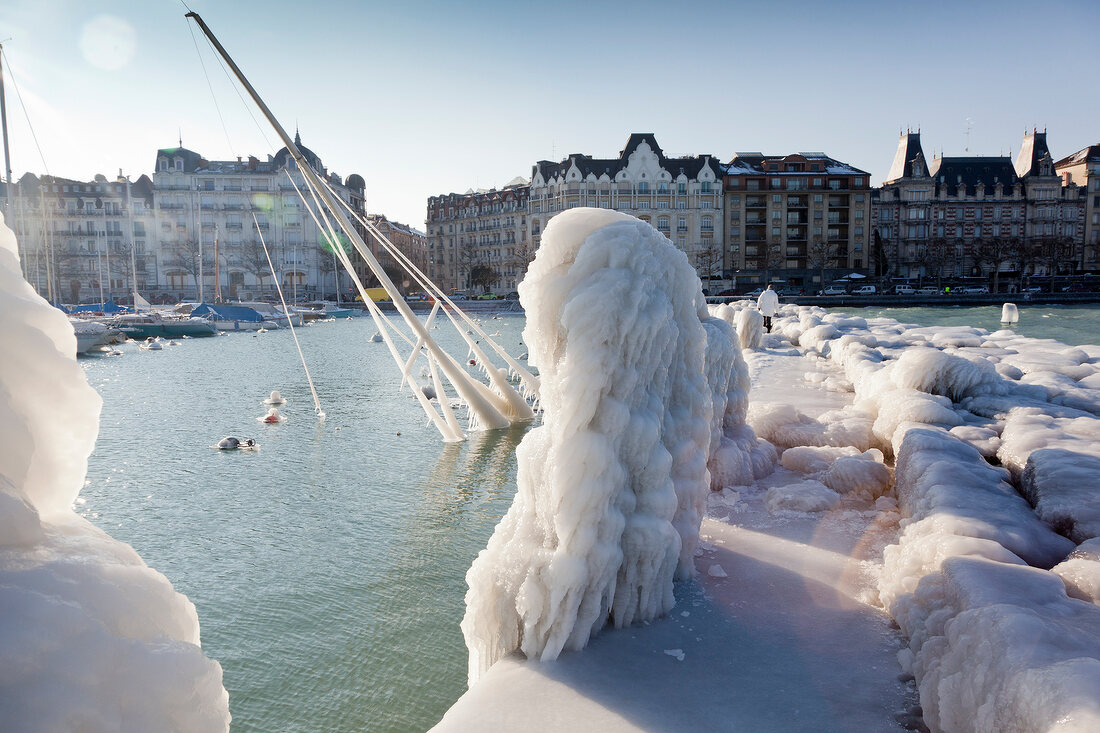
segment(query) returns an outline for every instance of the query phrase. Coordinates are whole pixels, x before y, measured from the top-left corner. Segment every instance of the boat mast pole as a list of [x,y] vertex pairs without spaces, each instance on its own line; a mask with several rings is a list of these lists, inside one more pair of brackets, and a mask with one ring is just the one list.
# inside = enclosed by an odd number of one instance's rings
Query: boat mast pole
[[[12,187],[12,173],[10,163],[8,132],[6,114],[6,104],[3,80],[3,46],[0,42],[0,126],[2,126],[4,159],[5,163],[6,199],[4,214],[5,220],[11,219]],[[14,229],[14,220],[7,224]]]
[[136,246],[133,235],[133,205],[131,189],[131,183],[128,176],[126,178],[126,199],[125,204],[127,208],[127,237],[129,240],[129,244],[131,264],[131,286],[133,298],[133,311],[136,315],[138,311],[137,304],[138,291],[136,273],[136,256],[135,252]]
[[197,13],[189,12],[185,17],[194,19],[276,132],[299,167],[303,175],[317,190],[317,194],[340,224],[389,296],[392,303],[416,336],[422,337],[430,353],[437,357],[444,372],[462,398],[477,417],[480,426],[485,429],[509,427],[510,421],[491,402],[478,392],[474,379],[440,348],[408,305],[398,289],[353,226],[350,220],[295,144],[216,37]]

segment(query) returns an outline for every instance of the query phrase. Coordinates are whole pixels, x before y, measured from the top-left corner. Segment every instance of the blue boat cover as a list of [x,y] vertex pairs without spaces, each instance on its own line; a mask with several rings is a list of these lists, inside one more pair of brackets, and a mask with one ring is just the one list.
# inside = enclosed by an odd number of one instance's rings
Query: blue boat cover
[[261,322],[265,319],[258,311],[246,306],[222,304],[211,304],[203,303],[194,307],[191,312],[191,316],[196,317],[211,318],[217,320],[249,322]]

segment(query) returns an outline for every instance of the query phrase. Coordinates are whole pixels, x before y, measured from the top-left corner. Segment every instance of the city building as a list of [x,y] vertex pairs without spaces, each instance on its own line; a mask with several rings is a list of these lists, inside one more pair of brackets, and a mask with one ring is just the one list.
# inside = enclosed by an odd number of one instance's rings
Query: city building
[[1032,276],[1073,273],[1084,266],[1081,243],[1085,201],[1077,185],[1065,185],[1055,170],[1044,133],[1027,133],[1015,163],[1007,156],[934,157],[929,163],[924,156],[919,132],[902,132],[895,158],[873,207],[875,230],[892,275],[910,279],[933,278],[938,283],[944,279],[972,277],[997,289],[1015,288]]
[[132,184],[121,172],[114,182],[99,174],[91,181],[79,181],[52,176],[37,176],[27,173],[12,186],[10,211],[6,221],[16,234],[24,276],[42,295],[55,302],[126,300],[136,285],[139,290],[147,289],[158,281],[158,263],[153,240],[152,181],[144,175]]
[[[366,218],[397,250],[405,255],[421,272],[428,273],[429,269],[428,244],[424,233],[410,226],[390,220],[382,214],[369,214]],[[424,289],[407,275],[404,267],[398,264],[392,254],[381,247],[375,237],[369,235],[365,240],[383,269],[403,292],[419,292]],[[356,273],[364,285],[370,286],[376,283],[373,274],[360,258],[352,258]]]
[[872,243],[870,174],[819,152],[805,152],[776,157],[753,152],[736,154],[726,167],[723,181],[728,234],[724,270],[733,271],[739,288],[782,280],[786,286],[816,294],[834,277],[856,271],[863,273],[876,271]]
[[[293,299],[335,298],[337,291],[346,292],[351,283],[335,260],[325,227],[313,219],[319,208],[312,200],[295,161],[285,147],[263,162],[254,157],[232,161],[207,161],[199,153],[180,147],[158,150],[152,181],[160,273],[159,289],[166,299],[216,298],[246,299],[275,296],[275,288],[265,246],[285,294]],[[295,143],[309,164],[360,217],[364,214],[364,181],[360,175],[351,175],[344,181],[326,168],[316,153],[303,146],[296,132]],[[298,190],[311,202],[308,208],[302,203]],[[333,222],[331,213],[322,206],[320,210]],[[346,249],[351,243],[340,241]]]
[[491,291],[506,293],[514,291],[534,256],[534,244],[528,234],[528,207],[529,187],[524,179],[518,177],[501,188],[433,196],[428,199],[426,223],[427,234],[428,272],[433,281],[448,292],[469,290],[473,295]]
[[1100,144],[1094,144],[1056,162],[1054,166],[1066,186],[1075,185],[1081,188],[1084,200],[1083,249],[1084,269],[1093,272],[1100,270]]
[[531,242],[536,249],[547,224],[558,212],[577,207],[615,209],[647,221],[685,252],[702,277],[720,277],[727,264],[723,251],[722,177],[725,167],[713,156],[667,157],[652,133],[632,133],[616,158],[596,159],[584,154],[571,154],[559,162],[539,161],[533,166],[530,187]]

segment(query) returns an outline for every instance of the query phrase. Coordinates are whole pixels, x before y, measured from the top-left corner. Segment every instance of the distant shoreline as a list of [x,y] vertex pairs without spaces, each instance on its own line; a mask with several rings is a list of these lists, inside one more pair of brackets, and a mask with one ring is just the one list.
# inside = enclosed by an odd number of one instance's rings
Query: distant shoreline
[[[1020,305],[1083,305],[1100,303],[1100,293],[1039,293],[1035,294],[1013,293],[993,293],[989,294],[895,295],[795,296],[780,296],[781,303],[830,307],[920,307],[1000,305],[1008,301]],[[711,296],[706,298],[708,303],[725,303],[746,299],[746,296]]]

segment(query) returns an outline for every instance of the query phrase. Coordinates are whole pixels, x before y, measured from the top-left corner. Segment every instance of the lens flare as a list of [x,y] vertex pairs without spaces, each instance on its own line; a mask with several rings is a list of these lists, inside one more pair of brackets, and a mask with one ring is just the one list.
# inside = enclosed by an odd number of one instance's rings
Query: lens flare
[[255,208],[264,211],[270,211],[274,209],[274,198],[269,194],[261,193],[257,193],[252,195],[252,202]]
[[79,46],[84,57],[92,65],[105,70],[114,71],[121,69],[133,59],[136,49],[136,34],[133,27],[126,21],[118,17],[109,15],[100,15],[85,24],[80,35]]

